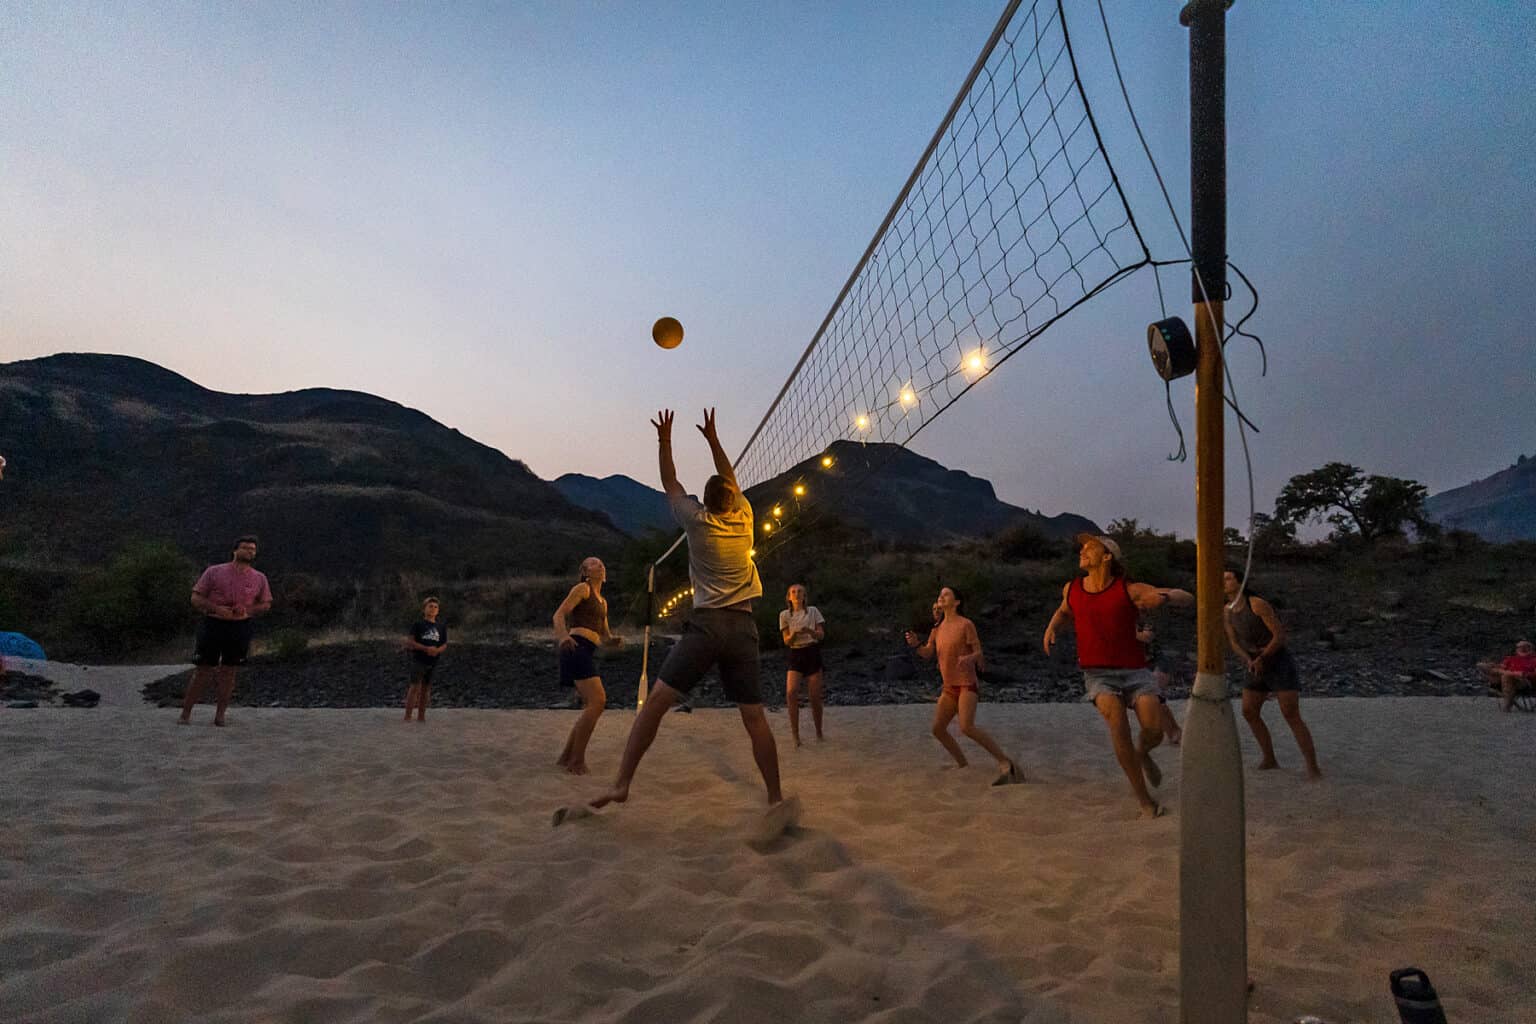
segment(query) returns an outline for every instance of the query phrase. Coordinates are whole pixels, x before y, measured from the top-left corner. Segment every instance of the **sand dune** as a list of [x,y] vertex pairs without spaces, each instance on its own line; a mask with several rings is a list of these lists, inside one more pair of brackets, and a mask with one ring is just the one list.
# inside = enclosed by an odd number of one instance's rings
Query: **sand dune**
[[[549,812],[598,786],[551,770],[569,712],[437,711],[423,727],[401,725],[393,711],[232,710],[230,729],[176,728],[173,712],[136,707],[0,712],[7,781],[0,799],[0,1018],[7,1021],[734,1022],[1176,1021],[1177,817],[1141,822],[1088,706],[983,706],[982,720],[1026,767],[1029,785],[990,789],[990,765],[947,771],[921,706],[833,709],[827,744],[782,751],[787,789],[805,800],[803,827],[760,854],[741,840],[763,797],[734,712],[671,716],[627,806],[551,830]],[[1249,773],[1252,1021],[1276,1024],[1310,1011],[1336,1022],[1392,1021],[1385,972],[1416,963],[1436,980],[1453,1023],[1536,1020],[1528,944],[1536,894],[1508,865],[1529,860],[1536,810],[1528,778],[1535,720],[1497,713],[1489,700],[1316,700],[1307,706],[1329,779],[1307,785],[1282,724],[1277,734],[1284,772]],[[614,712],[601,722],[589,759],[606,776],[632,716]],[[1164,792],[1177,815],[1180,769],[1170,751]]]

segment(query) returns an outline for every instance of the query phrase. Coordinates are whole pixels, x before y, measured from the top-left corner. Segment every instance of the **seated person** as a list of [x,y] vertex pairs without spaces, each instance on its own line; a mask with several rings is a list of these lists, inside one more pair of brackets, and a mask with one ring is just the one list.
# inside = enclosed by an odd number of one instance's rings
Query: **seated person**
[[1514,654],[1504,658],[1497,666],[1490,662],[1480,663],[1478,667],[1483,671],[1491,686],[1501,692],[1503,697],[1503,710],[1507,712],[1513,708],[1516,693],[1520,690],[1536,688],[1536,647],[1531,641],[1523,639],[1517,642]]

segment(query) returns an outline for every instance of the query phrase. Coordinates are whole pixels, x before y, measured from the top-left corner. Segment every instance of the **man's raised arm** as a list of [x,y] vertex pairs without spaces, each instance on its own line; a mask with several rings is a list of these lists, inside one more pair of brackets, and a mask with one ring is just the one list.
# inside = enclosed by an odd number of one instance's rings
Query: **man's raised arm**
[[704,424],[697,427],[709,445],[713,459],[716,473],[722,477],[739,493],[740,487],[736,479],[732,465],[719,440],[716,427],[715,410],[711,408],[704,411]]
[[669,498],[686,496],[686,492],[678,480],[672,450],[671,437],[674,415],[671,410],[660,410],[657,419],[650,422],[657,429],[659,468],[663,489]]

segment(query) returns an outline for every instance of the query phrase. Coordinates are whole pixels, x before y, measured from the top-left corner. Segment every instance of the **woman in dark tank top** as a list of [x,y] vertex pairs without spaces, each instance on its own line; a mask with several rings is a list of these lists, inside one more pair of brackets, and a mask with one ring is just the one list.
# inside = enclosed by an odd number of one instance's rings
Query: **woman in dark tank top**
[[606,704],[606,695],[595,661],[595,652],[599,645],[619,646],[621,639],[609,631],[606,600],[601,596],[607,568],[600,559],[591,556],[582,563],[580,579],[554,613],[553,624],[559,659],[561,683],[575,688],[583,703],[583,708],[556,763],[572,774],[588,774],[585,755],[587,745]]
[[1224,623],[1231,648],[1248,672],[1243,691],[1243,713],[1261,750],[1262,759],[1257,767],[1263,770],[1278,769],[1271,736],[1262,718],[1262,707],[1270,695],[1274,696],[1305,760],[1309,777],[1316,779],[1321,775],[1311,734],[1299,711],[1299,671],[1286,646],[1286,631],[1270,603],[1258,595],[1244,591],[1236,573],[1229,570],[1224,574],[1224,588],[1227,602],[1224,612]]

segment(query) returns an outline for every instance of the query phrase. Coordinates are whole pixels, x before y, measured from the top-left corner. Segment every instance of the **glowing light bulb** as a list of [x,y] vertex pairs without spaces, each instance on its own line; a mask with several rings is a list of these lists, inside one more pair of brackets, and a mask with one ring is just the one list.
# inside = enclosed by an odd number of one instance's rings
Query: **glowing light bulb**
[[855,423],[858,430],[865,430],[869,429],[870,423],[869,417],[864,414],[859,414],[856,418]]
[[972,372],[979,373],[986,369],[986,360],[984,352],[979,349],[969,354],[965,360],[965,365],[966,369]]
[[803,484],[796,484],[794,488],[794,493],[797,498],[805,495],[806,489]]
[[911,387],[903,387],[899,395],[900,404],[909,407],[917,402],[917,396]]
[[782,517],[783,513],[782,506],[775,505],[772,510],[772,515],[775,517]]
[[756,554],[756,550],[754,546],[753,548],[749,549],[749,558],[755,558]]
[[771,533],[773,528],[773,524],[769,522],[765,522],[763,525],[763,533]]
[[829,468],[833,465],[834,461],[833,457],[829,455],[824,455],[821,460],[821,464],[823,468]]

